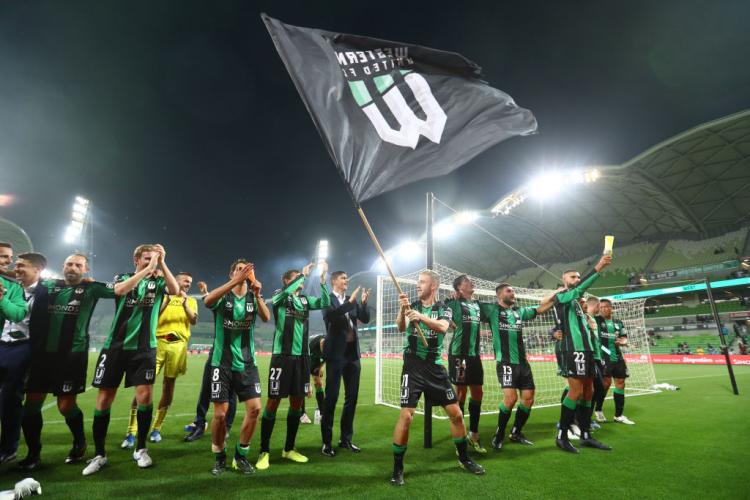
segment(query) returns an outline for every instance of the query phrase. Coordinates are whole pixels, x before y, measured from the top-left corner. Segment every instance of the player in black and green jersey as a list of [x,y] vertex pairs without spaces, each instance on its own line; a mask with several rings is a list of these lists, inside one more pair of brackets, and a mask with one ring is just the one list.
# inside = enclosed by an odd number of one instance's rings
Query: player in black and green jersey
[[[156,366],[156,330],[160,308],[165,292],[177,295],[180,286],[166,264],[164,247],[158,245],[139,245],[134,252],[133,259],[136,275],[149,268],[147,273],[129,293],[117,298],[114,319],[95,367],[95,375],[92,385],[99,389],[93,423],[93,435],[97,453],[83,471],[84,476],[98,472],[107,462],[105,443],[110,416],[110,409],[124,374],[126,387],[135,386],[136,397],[138,404],[138,428],[137,445],[132,457],[140,468],[152,466],[152,460],[147,452],[146,442],[153,412],[152,395]],[[127,281],[133,276],[129,273],[115,277],[115,282]],[[163,273],[164,277],[155,277],[157,265]]]
[[[417,287],[418,300],[410,304],[407,295],[402,293],[399,297],[400,307],[396,322],[400,332],[405,332],[404,359],[401,383],[401,411],[394,430],[393,441],[394,465],[391,484],[398,486],[404,485],[403,459],[407,448],[409,430],[417,404],[422,394],[444,408],[450,420],[451,433],[458,453],[460,466],[471,473],[484,474],[486,470],[468,457],[468,449],[467,436],[462,413],[458,405],[455,393],[442,362],[443,339],[453,318],[452,311],[444,302],[436,300],[439,281],[438,274],[430,270],[419,272]],[[420,327],[428,345],[424,345],[415,327],[417,323]]]
[[567,289],[555,295],[555,309],[562,335],[561,344],[561,372],[567,379],[569,391],[561,406],[560,427],[557,434],[556,445],[566,452],[577,453],[578,451],[569,441],[568,432],[575,417],[581,430],[581,446],[607,450],[611,449],[591,436],[590,425],[591,415],[590,410],[593,393],[593,347],[587,320],[579,301],[588,288],[594,283],[602,269],[611,263],[612,256],[604,255],[592,271],[582,279],[577,271],[565,271],[562,276],[563,284]]
[[510,440],[526,445],[534,444],[524,436],[522,429],[529,417],[534,400],[535,388],[531,367],[526,357],[522,326],[553,307],[554,295],[547,297],[540,305],[532,307],[517,307],[514,288],[509,283],[500,283],[496,288],[497,304],[482,304],[483,316],[487,318],[492,335],[498,381],[503,391],[503,400],[499,405],[498,427],[492,441],[492,447],[497,450],[502,449],[506,427],[518,398],[518,391],[521,395],[521,402],[516,411],[516,418],[510,434]]
[[309,343],[310,365],[310,374],[313,378],[313,383],[315,390],[315,394],[317,406],[314,416],[314,424],[321,424],[322,414],[325,407],[325,393],[323,379],[325,375],[325,360],[323,356],[325,341],[325,334],[320,334],[311,337]]
[[467,386],[470,393],[469,404],[469,443],[477,453],[486,453],[486,449],[481,445],[478,430],[483,394],[483,369],[480,354],[480,331],[481,311],[479,301],[473,299],[475,285],[464,273],[453,280],[454,298],[446,301],[445,305],[451,309],[454,332],[448,350],[448,369],[450,380],[454,384],[461,413],[465,415],[464,406],[467,394]]
[[601,316],[596,316],[605,366],[604,368],[603,391],[597,403],[597,417],[604,417],[602,410],[604,400],[614,378],[615,386],[613,393],[615,405],[615,411],[614,422],[634,425],[633,421],[623,415],[625,399],[625,379],[629,377],[628,369],[620,347],[627,345],[627,332],[622,321],[613,318],[613,310],[611,301],[607,299],[602,299],[600,309]]
[[289,398],[289,408],[287,416],[287,432],[282,457],[298,463],[305,463],[309,460],[295,449],[295,442],[304,400],[309,390],[309,378],[310,377],[308,335],[309,324],[308,319],[310,311],[324,309],[330,305],[330,293],[326,284],[327,263],[323,260],[318,266],[321,288],[320,297],[307,296],[300,293],[305,279],[314,267],[313,263],[306,265],[301,272],[297,270],[289,270],[282,275],[283,288],[275,292],[271,300],[275,321],[275,328],[269,378],[269,396],[261,420],[261,451],[256,467],[262,470],[270,466],[270,440],[275,422],[276,412],[282,398]]
[[261,385],[255,357],[254,340],[254,326],[257,315],[266,323],[270,318],[270,312],[261,295],[262,284],[254,277],[254,265],[243,259],[237,259],[230,268],[230,280],[207,295],[203,301],[214,313],[215,335],[211,358],[211,399],[214,404],[214,417],[212,421],[212,450],[215,456],[215,464],[211,472],[215,475],[221,475],[226,469],[226,459],[225,442],[227,433],[226,422],[229,400],[236,393],[240,401],[245,403],[245,415],[240,431],[239,441],[236,445],[232,467],[244,474],[254,474],[254,469],[247,459],[251,439],[256,427],[261,407]]
[[84,393],[88,360],[89,340],[88,328],[91,317],[98,300],[112,298],[126,294],[151,271],[145,270],[125,281],[114,284],[97,282],[83,277],[89,272],[87,256],[75,253],[66,258],[63,267],[64,279],[46,280],[40,282],[30,320],[30,331],[32,342],[31,362],[23,413],[22,426],[28,450],[27,458],[19,462],[19,468],[29,471],[34,469],[40,464],[41,436],[43,421],[41,409],[47,394],[51,393],[56,396],[58,409],[63,416],[73,436],[73,446],[64,462],[69,464],[78,462],[84,457],[86,449],[83,421],[83,414],[77,405],[77,394]]

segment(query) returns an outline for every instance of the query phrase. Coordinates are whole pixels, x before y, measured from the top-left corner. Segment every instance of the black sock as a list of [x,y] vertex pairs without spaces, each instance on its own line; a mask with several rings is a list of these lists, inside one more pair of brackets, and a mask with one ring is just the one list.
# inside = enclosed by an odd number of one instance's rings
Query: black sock
[[576,410],[576,417],[578,421],[579,426],[581,430],[581,439],[590,439],[591,437],[590,431],[591,417],[591,401],[581,400],[578,402],[578,406]]
[[84,425],[84,417],[82,412],[78,406],[75,406],[72,410],[65,415],[65,420],[73,436],[74,445],[81,445],[85,442]]
[[273,430],[275,424],[276,412],[270,412],[264,409],[261,419],[261,452],[270,452],[270,440]]
[[465,401],[459,401],[459,407],[461,411],[463,417],[464,415],[465,417]]
[[145,405],[139,404],[137,410],[137,421],[138,425],[137,440],[137,450],[146,448],[146,443],[152,419],[153,409],[153,404]]
[[469,430],[473,433],[478,433],[478,426],[481,413],[481,400],[477,401],[470,398],[469,401],[469,413],[470,417]]
[[560,401],[562,405],[568,394],[569,390],[568,386],[567,388],[566,386],[562,393]]
[[604,401],[606,398],[608,391],[609,390],[602,390],[600,394],[599,395],[598,399],[596,399],[596,411],[602,411],[603,407]]
[[453,438],[453,441],[456,447],[460,461],[464,461],[468,459],[467,448],[468,450],[468,445],[466,437],[460,438]]
[[567,440],[568,436],[567,433],[575,417],[577,402],[565,397],[561,406],[560,425],[560,429],[558,433],[558,438]]
[[304,412],[302,409],[296,410],[289,408],[287,415],[287,431],[284,451],[289,451],[294,450],[297,432],[300,424],[300,417]]
[[618,390],[620,389],[615,389],[613,392],[614,401],[615,405],[615,416],[618,417],[622,416],[624,409],[625,398],[624,391]]
[[92,431],[95,444],[96,455],[106,456],[105,447],[105,442],[110,419],[110,409],[106,409],[104,410],[95,410],[93,420]]
[[510,432],[513,434],[520,434],[522,430],[530,415],[531,409],[526,407],[522,404],[519,404],[516,411],[516,416],[513,427]]
[[403,463],[404,457],[407,447],[406,445],[398,445],[393,442],[392,448],[394,455],[394,471],[396,470],[403,471]]
[[324,407],[325,407],[325,395],[324,391],[321,387],[320,390],[316,390],[316,402],[317,400],[318,409],[321,414],[322,415]]
[[28,449],[28,454],[31,456],[39,456],[41,449],[41,435],[43,424],[43,419],[41,411],[29,411],[24,407],[24,414],[22,418],[22,427],[23,433]]
[[501,402],[499,406],[498,424],[498,428],[496,432],[497,437],[502,441],[504,438],[506,428],[511,416],[511,409],[509,409]]

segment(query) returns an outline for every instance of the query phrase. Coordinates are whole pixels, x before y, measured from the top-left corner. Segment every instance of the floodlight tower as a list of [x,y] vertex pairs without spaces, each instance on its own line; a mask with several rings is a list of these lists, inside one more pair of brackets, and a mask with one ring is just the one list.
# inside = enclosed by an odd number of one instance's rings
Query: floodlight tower
[[71,219],[65,231],[64,238],[65,243],[73,247],[88,258],[90,272],[93,272],[93,261],[94,257],[93,240],[93,226],[91,219],[91,205],[90,200],[80,195],[75,197],[71,214]]

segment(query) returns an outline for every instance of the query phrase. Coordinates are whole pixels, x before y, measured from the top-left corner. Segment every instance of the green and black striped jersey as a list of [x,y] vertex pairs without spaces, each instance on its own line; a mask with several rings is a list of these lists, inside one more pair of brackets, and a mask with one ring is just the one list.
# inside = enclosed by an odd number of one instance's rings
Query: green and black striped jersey
[[[104,344],[104,348],[111,349],[136,350],[142,351],[156,348],[156,332],[160,308],[166,289],[166,280],[162,277],[150,277],[142,279],[128,294],[116,298],[116,310],[114,319],[107,338]],[[115,276],[115,282],[125,281],[130,278],[133,274],[127,273]]]
[[[406,330],[406,335],[404,349],[404,357],[414,357],[437,364],[442,364],[442,358],[443,342],[445,334],[431,329],[421,321],[419,324],[424,334],[428,344],[427,347],[423,344],[413,322],[408,322]],[[419,299],[411,304],[410,308],[433,319],[445,320],[450,324],[453,317],[451,308],[446,305],[444,301],[439,301],[431,305],[424,306]]]
[[504,307],[499,304],[483,304],[483,308],[487,317],[492,336],[496,362],[508,364],[523,364],[527,362],[523,337],[523,322],[533,320],[537,315],[536,307]]
[[236,371],[244,371],[247,364],[255,364],[254,334],[254,328],[257,315],[258,303],[253,293],[249,292],[244,296],[239,297],[231,290],[213,305],[215,334],[211,362],[211,367],[224,367]]
[[616,362],[622,359],[622,353],[619,345],[615,341],[619,338],[628,337],[623,322],[615,319],[606,319],[602,316],[597,316],[596,319],[599,330],[599,336],[604,354],[605,361]]
[[564,352],[590,352],[594,350],[591,340],[590,333],[586,319],[578,300],[595,281],[599,276],[598,272],[592,271],[581,279],[580,283],[574,288],[555,294],[555,308],[560,328],[563,334],[561,349]]
[[330,305],[330,294],[326,284],[321,284],[321,297],[308,296],[294,293],[302,287],[305,278],[301,274],[285,288],[275,292],[271,300],[275,322],[275,328],[272,353],[299,356],[309,356],[309,311],[324,309]]
[[593,348],[593,359],[601,361],[601,345],[599,337],[599,326],[598,322],[596,318],[592,316],[587,314],[588,319],[592,320],[594,324],[594,328],[590,331],[591,341]]
[[32,314],[33,320],[30,325],[32,338],[35,348],[45,352],[88,352],[89,346],[89,336],[88,329],[94,309],[99,299],[115,299],[114,284],[97,282],[84,281],[76,285],[67,285],[64,280],[45,280],[39,284],[47,289],[46,304],[41,305],[47,310],[37,312],[36,305]]
[[480,303],[475,300],[469,300],[462,298],[445,301],[446,306],[451,309],[454,328],[454,332],[449,347],[449,352],[452,356],[467,357],[474,357],[480,355],[480,328],[481,316]]

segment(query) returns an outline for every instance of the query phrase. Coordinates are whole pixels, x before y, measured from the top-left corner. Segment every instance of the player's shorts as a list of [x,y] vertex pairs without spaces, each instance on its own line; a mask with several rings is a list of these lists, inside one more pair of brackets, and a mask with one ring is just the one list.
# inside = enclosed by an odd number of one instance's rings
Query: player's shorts
[[561,376],[568,378],[591,378],[594,374],[594,370],[593,366],[595,362],[593,359],[593,352],[589,351],[561,351]]
[[412,357],[404,357],[404,362],[402,370],[400,397],[402,408],[416,408],[422,393],[436,405],[444,406],[457,403],[457,399],[446,370],[442,365]]
[[310,385],[309,379],[310,375],[309,360],[309,356],[297,356],[291,355],[277,354],[272,356],[270,366],[268,388],[269,398],[277,399],[289,397],[305,397],[309,391]]
[[593,370],[595,382],[603,383],[604,373],[604,362],[601,360],[594,359],[593,364]]
[[175,378],[186,373],[187,365],[187,341],[181,339],[173,341],[167,340],[167,337],[157,337],[156,364],[156,374],[160,373],[163,367],[165,377],[170,378]]
[[483,368],[480,356],[463,357],[453,356],[448,356],[448,369],[451,382],[455,385],[483,385]]
[[529,363],[518,364],[504,363],[496,363],[496,368],[498,381],[503,389],[534,390],[535,386],[532,371]]
[[257,366],[251,363],[246,363],[245,371],[233,371],[230,367],[224,366],[216,367],[210,366],[211,388],[211,401],[215,403],[221,403],[228,402],[233,393],[236,393],[240,402],[261,397],[261,385]]
[[156,372],[156,348],[143,351],[135,350],[125,350],[118,348],[114,349],[102,349],[95,366],[95,375],[92,385],[97,388],[117,388],[125,375],[125,387],[154,384]]
[[562,362],[562,353],[559,346],[559,343],[557,343],[554,351],[557,365],[557,375],[561,377],[565,377],[565,374],[563,373]]
[[320,376],[320,371],[324,364],[325,363],[319,362],[315,362],[317,363],[311,363],[310,366],[310,374],[313,376]]
[[51,393],[56,396],[80,394],[84,392],[87,376],[88,352],[68,352],[62,353],[32,352],[30,367],[26,390],[31,393]]
[[624,358],[620,357],[618,361],[615,362],[609,361],[605,358],[604,375],[606,377],[610,377],[620,379],[629,378],[629,372]]

